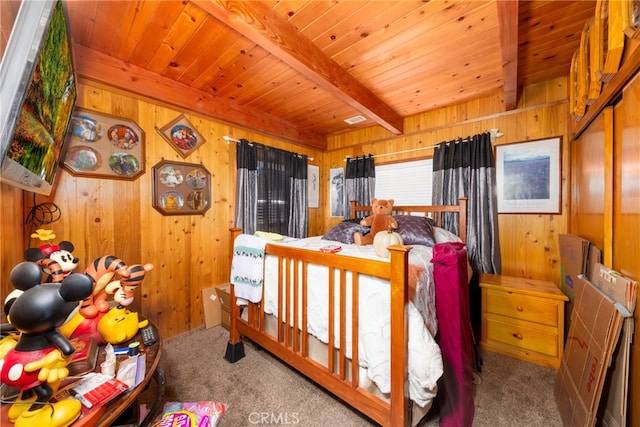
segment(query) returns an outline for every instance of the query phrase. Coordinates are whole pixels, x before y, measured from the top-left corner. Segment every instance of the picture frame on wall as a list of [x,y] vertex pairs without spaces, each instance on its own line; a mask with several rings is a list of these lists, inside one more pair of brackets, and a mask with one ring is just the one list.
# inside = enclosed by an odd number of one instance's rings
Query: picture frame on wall
[[203,215],[211,206],[211,176],[208,170],[201,164],[162,160],[152,167],[152,206],[163,215]]
[[182,158],[187,158],[192,152],[196,150],[206,142],[205,139],[184,115],[180,115],[160,129],[155,130],[180,154]]
[[315,165],[308,165],[308,174],[307,178],[308,188],[308,208],[319,208],[319,167]]
[[561,214],[561,148],[562,141],[560,137],[545,139],[509,144],[497,145],[495,149],[496,155],[496,176],[498,213],[543,214]]
[[135,180],[145,172],[145,133],[134,121],[119,117],[82,108],[75,107],[70,120],[67,136],[67,144],[64,157],[63,166],[75,176],[129,180]]
[[330,216],[335,217],[344,217],[345,208],[344,203],[344,168],[332,168],[330,171]]

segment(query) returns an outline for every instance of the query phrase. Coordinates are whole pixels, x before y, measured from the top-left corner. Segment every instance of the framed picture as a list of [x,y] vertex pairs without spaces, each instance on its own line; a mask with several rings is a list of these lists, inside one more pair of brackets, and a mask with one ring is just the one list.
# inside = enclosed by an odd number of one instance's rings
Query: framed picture
[[211,177],[209,172],[203,165],[163,160],[152,167],[153,176],[152,181],[152,203],[154,208],[164,215],[190,215],[203,214],[211,207]]
[[134,180],[145,172],[144,157],[144,150],[145,138],[144,131],[133,121],[76,107],[72,114],[67,135],[68,140],[63,164],[73,175],[80,176]]
[[332,168],[330,171],[330,209],[332,217],[344,217],[344,168]]
[[184,115],[181,115],[160,129],[155,128],[161,136],[184,158],[188,157],[190,154],[206,142],[204,138],[187,119]]
[[557,214],[561,213],[561,137],[496,146],[496,172],[498,207],[498,213],[514,213]]
[[314,165],[308,165],[308,178],[307,176],[308,184],[308,208],[319,208],[319,167]]

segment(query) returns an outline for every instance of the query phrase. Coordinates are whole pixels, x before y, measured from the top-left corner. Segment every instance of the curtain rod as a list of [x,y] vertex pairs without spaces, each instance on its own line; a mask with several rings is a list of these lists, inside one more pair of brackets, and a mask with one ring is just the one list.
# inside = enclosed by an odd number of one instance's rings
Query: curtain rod
[[[398,154],[402,154],[412,152],[428,149],[433,149],[437,148],[440,144],[405,150],[388,153],[386,153],[375,155],[370,155],[375,158],[380,157],[389,156]],[[505,135],[496,128],[490,130],[490,135],[491,143],[494,143],[497,138],[504,136]],[[467,141],[470,137],[464,138],[458,138],[455,140]],[[343,160],[346,161],[352,157],[348,156]]]
[[[227,144],[230,142],[234,142],[238,143],[242,141],[239,140],[226,135],[224,135],[223,138],[226,142],[227,140]],[[312,157],[308,157],[306,158],[310,161],[312,161],[315,159]],[[252,145],[252,143],[249,143],[249,145]],[[300,155],[296,153],[299,157]]]

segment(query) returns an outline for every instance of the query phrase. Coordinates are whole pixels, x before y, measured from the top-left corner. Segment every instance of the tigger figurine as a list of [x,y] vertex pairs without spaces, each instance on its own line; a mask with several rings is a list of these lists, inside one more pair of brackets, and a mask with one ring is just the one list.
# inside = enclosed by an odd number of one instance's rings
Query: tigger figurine
[[25,251],[24,256],[27,261],[36,262],[41,268],[44,273],[48,274],[47,283],[59,283],[77,267],[79,259],[72,254],[74,250],[74,245],[68,241],[61,241],[58,245],[48,243],[35,248],[30,248]]
[[96,259],[86,268],[85,273],[90,276],[93,280],[94,285],[92,294],[80,304],[79,312],[85,318],[94,318],[100,313],[105,313],[111,308],[107,300],[107,294],[104,290],[111,281],[116,273],[122,278],[127,278],[131,275],[129,269],[125,262],[113,255],[108,255]]
[[144,279],[146,272],[150,271],[154,268],[153,264],[148,263],[143,265],[139,264],[135,264],[127,267],[129,276],[109,283],[104,289],[104,293],[112,295],[115,302],[124,307],[130,305],[134,299],[134,292]]

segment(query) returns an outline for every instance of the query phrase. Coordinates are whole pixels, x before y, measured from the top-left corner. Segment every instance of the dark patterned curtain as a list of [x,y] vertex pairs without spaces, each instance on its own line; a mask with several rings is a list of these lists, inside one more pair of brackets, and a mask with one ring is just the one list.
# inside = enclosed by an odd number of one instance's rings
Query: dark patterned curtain
[[237,171],[235,225],[243,229],[243,233],[252,234],[256,231],[267,231],[295,237],[306,237],[308,226],[306,174],[308,157],[256,143],[241,140],[238,144],[236,157]]
[[[501,264],[498,229],[495,162],[489,133],[482,133],[466,139],[441,143],[434,149],[433,168],[433,184],[432,201],[434,205],[446,205],[457,204],[460,197],[467,197],[467,252],[473,273],[469,283],[469,295],[470,315],[473,328],[477,336],[480,331],[481,313],[481,294],[479,286],[479,273],[500,274]],[[446,214],[443,218],[443,227],[457,234],[457,214]],[[476,347],[476,361],[479,370],[482,363]]]
[[345,177],[345,198],[344,202],[345,208],[345,218],[351,218],[350,200],[355,200],[361,205],[369,205],[375,194],[375,164],[373,155],[369,154],[368,156],[347,159]]
[[[495,162],[489,132],[472,136],[464,141],[460,140],[441,143],[434,151],[433,166],[433,191],[432,200],[434,205],[458,204],[458,197],[468,197],[467,228],[467,249],[474,276],[484,273],[500,274],[501,260],[498,231]],[[447,214],[443,219],[443,227],[457,234],[457,214]]]
[[291,160],[290,181],[290,208],[289,217],[288,236],[299,238],[307,237],[308,233],[308,187],[307,183],[308,163],[307,155],[294,155]]
[[257,190],[258,186],[257,159],[257,150],[247,140],[243,139],[237,143],[236,160],[236,166],[237,170],[236,179],[235,212],[235,226],[241,228],[245,234],[253,234],[257,229],[257,209],[258,203]]

